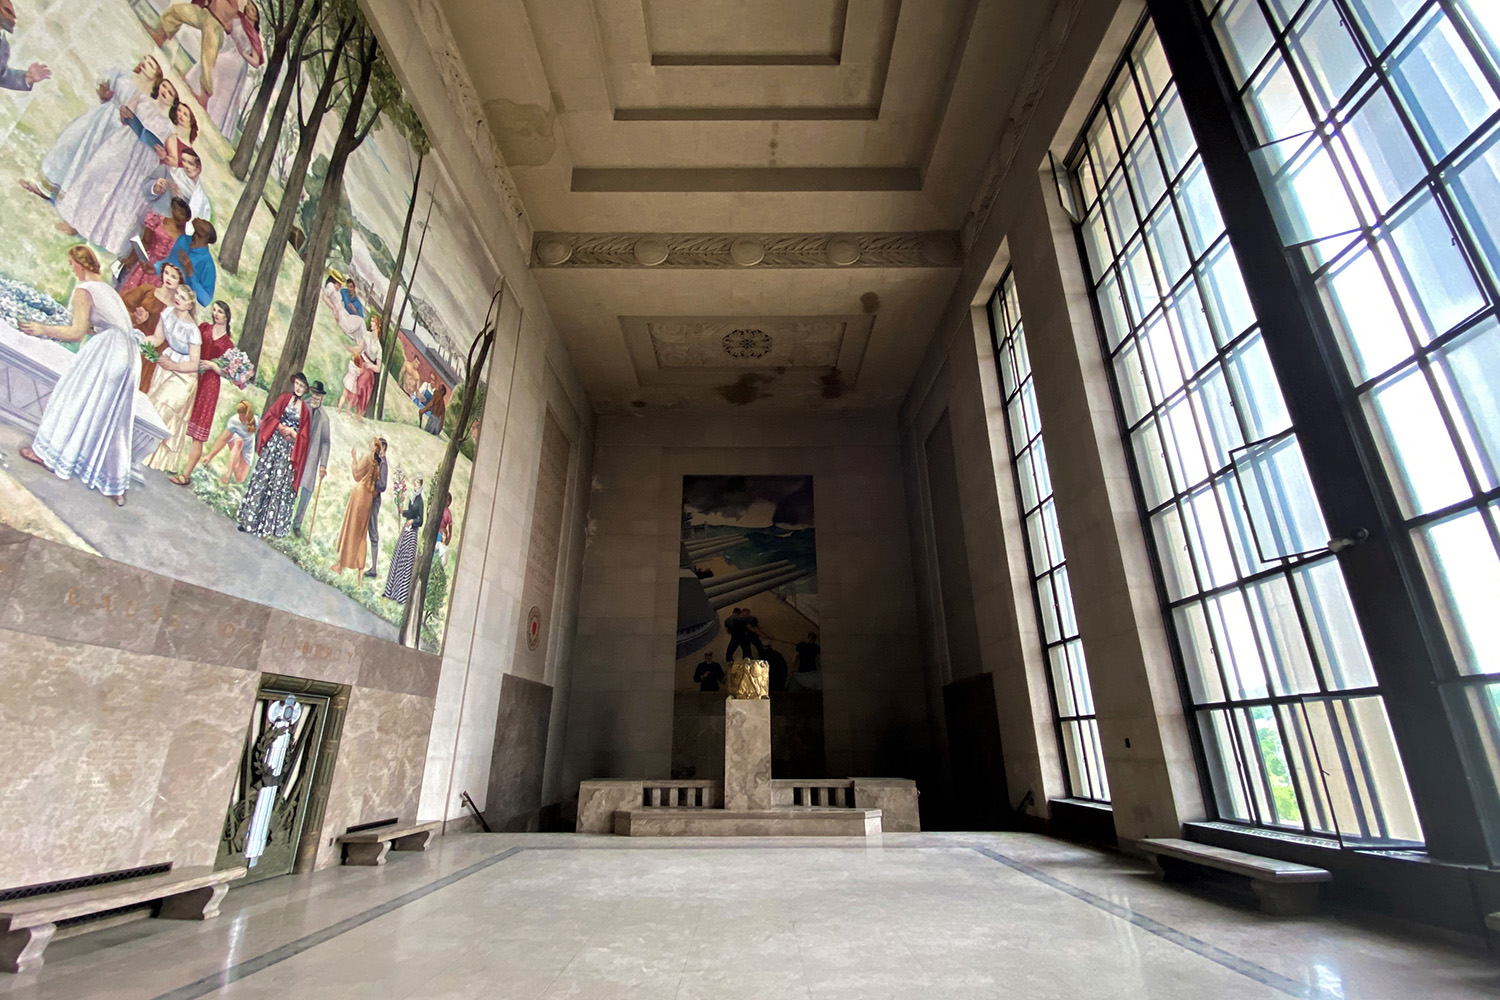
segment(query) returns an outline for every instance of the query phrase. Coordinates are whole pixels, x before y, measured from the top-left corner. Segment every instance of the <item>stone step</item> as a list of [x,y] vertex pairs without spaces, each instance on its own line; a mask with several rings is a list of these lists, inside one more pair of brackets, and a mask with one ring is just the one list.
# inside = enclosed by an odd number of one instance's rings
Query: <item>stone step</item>
[[825,836],[863,837],[878,836],[882,832],[881,809],[794,807],[766,810],[736,810],[692,808],[645,807],[614,812],[614,832],[619,836],[703,836],[726,837]]

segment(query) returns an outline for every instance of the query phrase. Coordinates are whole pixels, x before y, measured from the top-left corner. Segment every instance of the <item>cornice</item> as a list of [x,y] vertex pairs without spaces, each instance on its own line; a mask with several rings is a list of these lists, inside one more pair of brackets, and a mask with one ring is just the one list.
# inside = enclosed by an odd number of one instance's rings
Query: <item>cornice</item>
[[514,231],[523,251],[529,243],[532,227],[517,188],[489,124],[476,88],[461,56],[450,25],[435,0],[412,3],[413,17],[451,98],[459,107],[461,120],[475,123],[467,139],[503,199],[505,213],[514,226]]
[[950,230],[896,233],[610,233],[536,232],[532,250],[532,266],[536,269],[585,268],[642,268],[691,269],[734,268],[954,268],[963,264],[958,233]]
[[970,248],[987,220],[1021,145],[1021,140],[1028,128],[1085,0],[1054,0],[1049,19],[1024,71],[1021,84],[1014,97],[1003,126],[990,155],[983,178],[962,231],[962,244],[966,250]]

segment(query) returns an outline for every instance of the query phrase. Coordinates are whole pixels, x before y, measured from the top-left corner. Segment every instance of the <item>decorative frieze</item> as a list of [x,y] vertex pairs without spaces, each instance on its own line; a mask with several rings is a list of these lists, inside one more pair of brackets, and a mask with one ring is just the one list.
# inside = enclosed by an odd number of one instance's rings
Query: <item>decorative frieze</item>
[[963,258],[957,233],[950,230],[901,233],[670,233],[663,234],[539,232],[533,243],[533,266],[539,268],[720,268],[957,267]]

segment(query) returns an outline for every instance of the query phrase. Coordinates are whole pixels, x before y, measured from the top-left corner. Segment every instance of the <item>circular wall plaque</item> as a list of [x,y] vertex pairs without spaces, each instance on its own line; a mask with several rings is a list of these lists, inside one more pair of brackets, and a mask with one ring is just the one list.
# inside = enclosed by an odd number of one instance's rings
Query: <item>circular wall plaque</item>
[[833,265],[844,266],[851,265],[858,261],[861,252],[859,245],[854,239],[847,237],[835,237],[829,241],[826,250],[827,258]]
[[527,616],[526,635],[527,649],[534,652],[540,644],[541,632],[541,614],[539,606],[534,605],[530,609]]
[[643,237],[636,242],[634,249],[634,254],[638,262],[645,266],[654,266],[663,263],[667,258],[669,249],[665,241],[657,237]]
[[752,266],[761,262],[765,254],[764,244],[760,240],[749,237],[742,237],[734,240],[730,247],[730,258],[736,264],[742,266]]
[[942,266],[952,265],[958,261],[959,255],[959,249],[952,237],[943,233],[930,233],[924,238],[921,249],[922,255],[928,262]]
[[554,266],[564,263],[569,259],[573,251],[573,247],[568,241],[552,237],[541,239],[537,247],[537,259],[545,265]]

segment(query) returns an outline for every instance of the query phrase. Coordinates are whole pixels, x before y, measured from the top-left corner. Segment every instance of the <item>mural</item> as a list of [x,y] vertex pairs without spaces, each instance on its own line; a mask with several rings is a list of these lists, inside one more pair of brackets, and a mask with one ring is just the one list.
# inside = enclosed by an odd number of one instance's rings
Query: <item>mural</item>
[[441,648],[485,394],[484,369],[494,332],[482,338],[500,279],[355,0],[0,0],[0,501],[0,521],[198,585],[434,652]]
[[724,691],[727,664],[742,655],[769,661],[773,700],[778,692],[811,692],[823,689],[819,638],[813,484],[811,476],[685,476],[683,481],[682,536],[678,610],[676,687],[680,691]]

